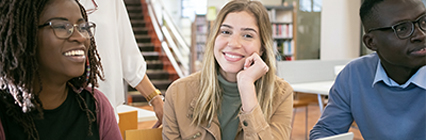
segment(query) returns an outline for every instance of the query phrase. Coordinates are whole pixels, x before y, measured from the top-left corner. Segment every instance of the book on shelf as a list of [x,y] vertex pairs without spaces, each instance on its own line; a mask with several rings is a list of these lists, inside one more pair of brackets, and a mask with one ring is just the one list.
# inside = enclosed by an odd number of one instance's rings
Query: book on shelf
[[208,30],[206,29],[208,29],[207,25],[197,25],[197,33],[206,34],[207,34]]
[[288,56],[293,55],[294,53],[294,41],[292,40],[290,41],[285,41],[282,43],[283,49],[282,48],[283,52],[283,55]]
[[276,38],[287,38],[289,39],[293,37],[293,25],[291,24],[272,24],[273,37]]
[[270,21],[271,22],[275,22],[276,13],[274,12],[276,12],[275,9],[270,9],[272,10],[268,10],[268,14]]
[[200,34],[196,36],[196,42],[199,43],[205,44],[205,43],[207,39],[207,35],[205,34]]
[[294,57],[292,56],[284,56],[284,60],[289,61],[290,61],[294,60]]
[[278,61],[285,60],[294,60],[294,52],[295,54],[294,41],[292,40],[275,40],[273,43],[274,51],[277,56],[276,56]]
[[295,42],[294,38],[293,31],[296,26],[296,25],[292,24],[294,23],[293,18],[294,20],[295,14],[294,8],[292,5],[288,6],[289,5],[281,6],[265,6],[268,10],[268,15],[271,22],[273,41],[274,39],[274,51],[276,55],[276,60],[280,61],[287,60],[293,60],[295,59],[294,55],[296,54],[295,51]]

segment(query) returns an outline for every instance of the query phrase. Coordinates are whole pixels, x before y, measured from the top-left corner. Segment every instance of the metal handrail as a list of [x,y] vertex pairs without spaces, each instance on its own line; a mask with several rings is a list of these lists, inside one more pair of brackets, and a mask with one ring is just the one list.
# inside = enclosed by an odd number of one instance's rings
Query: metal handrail
[[148,13],[150,17],[154,18],[155,19],[151,19],[154,29],[154,32],[155,30],[157,36],[161,43],[164,39],[163,40],[163,36],[164,35],[160,34],[161,30],[159,27],[159,23],[157,23],[157,20],[155,15],[154,17],[154,13],[152,9],[152,8],[148,2]]
[[176,37],[176,38],[179,44],[185,53],[189,54],[190,52],[190,48],[189,46],[180,33],[180,30],[179,32],[177,27],[176,29],[176,26],[172,20],[171,21],[171,16],[165,11],[163,11],[164,19],[166,23],[171,23],[171,27],[170,25],[169,28],[174,35],[179,35],[177,36]]
[[[185,77],[184,73],[183,73],[178,64],[177,61],[175,61],[173,57],[171,59],[173,60],[170,60],[173,67],[174,67],[179,77]],[[168,46],[166,42],[163,41],[161,44],[163,49],[167,56],[173,56],[173,55]],[[170,59],[170,57],[168,58]]]
[[[179,77],[184,77],[189,75],[189,60],[184,58],[185,54],[189,59],[190,52],[189,47],[184,40],[182,36],[176,28],[169,15],[165,10],[163,5],[161,1],[157,0],[146,0],[148,7],[149,16],[151,17],[155,32],[161,43],[163,51],[165,52],[170,61],[172,65],[175,69]],[[168,30],[171,30],[172,35]],[[177,43],[174,41],[177,40]]]
[[[176,57],[180,62],[185,64],[188,63],[188,59],[184,59],[181,52],[178,48],[174,42],[169,42],[169,45],[172,49],[176,56]],[[167,41],[168,40],[172,40],[172,37],[169,32],[165,26],[163,26],[162,29],[164,35]],[[189,69],[189,67],[185,65],[181,65],[186,69]]]

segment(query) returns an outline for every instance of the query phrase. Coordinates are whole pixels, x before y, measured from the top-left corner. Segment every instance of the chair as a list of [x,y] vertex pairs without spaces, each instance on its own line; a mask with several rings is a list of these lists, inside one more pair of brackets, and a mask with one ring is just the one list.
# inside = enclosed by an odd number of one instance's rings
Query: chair
[[135,110],[131,111],[118,113],[120,119],[118,124],[121,134],[124,140],[124,132],[127,130],[131,130],[136,129],[138,128],[138,124],[137,111]]
[[152,129],[143,129],[131,130],[127,130],[125,131],[124,140],[162,140],[162,128],[156,128]]

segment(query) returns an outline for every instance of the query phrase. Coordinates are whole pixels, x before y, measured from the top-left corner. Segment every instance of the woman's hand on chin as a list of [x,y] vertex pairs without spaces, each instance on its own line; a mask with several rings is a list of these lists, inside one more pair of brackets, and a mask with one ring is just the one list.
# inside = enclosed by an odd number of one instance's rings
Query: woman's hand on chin
[[264,75],[269,71],[269,67],[266,64],[257,53],[253,53],[252,55],[245,59],[243,70],[240,71],[237,75],[237,82],[240,83],[244,83],[248,82],[253,83],[258,79]]

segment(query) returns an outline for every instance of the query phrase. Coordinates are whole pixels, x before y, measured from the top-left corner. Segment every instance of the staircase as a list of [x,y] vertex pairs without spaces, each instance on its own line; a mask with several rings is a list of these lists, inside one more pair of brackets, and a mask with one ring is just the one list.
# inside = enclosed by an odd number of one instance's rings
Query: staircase
[[[171,82],[179,78],[176,72],[170,62],[166,56],[162,51],[160,42],[155,33],[151,23],[151,20],[146,9],[147,5],[143,2],[146,0],[124,0],[129,15],[133,30],[139,49],[144,57],[147,64],[147,75],[155,87],[161,91],[164,94]],[[132,87],[128,86],[129,95],[128,99],[129,103],[135,103],[146,102],[146,99],[138,92]]]

